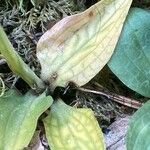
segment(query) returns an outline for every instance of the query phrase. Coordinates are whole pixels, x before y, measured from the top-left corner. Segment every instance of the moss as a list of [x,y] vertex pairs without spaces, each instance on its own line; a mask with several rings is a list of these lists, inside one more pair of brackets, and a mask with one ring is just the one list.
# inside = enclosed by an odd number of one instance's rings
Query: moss
[[41,35],[49,28],[55,23],[62,18],[68,15],[74,14],[75,13],[81,9],[81,7],[78,3],[73,0],[46,0],[48,1],[40,0],[1,0],[0,15],[0,22],[5,29],[6,32],[9,37],[10,40],[15,48],[22,57],[27,64],[35,71],[39,74],[40,69],[39,64],[37,60],[35,55],[36,43]]

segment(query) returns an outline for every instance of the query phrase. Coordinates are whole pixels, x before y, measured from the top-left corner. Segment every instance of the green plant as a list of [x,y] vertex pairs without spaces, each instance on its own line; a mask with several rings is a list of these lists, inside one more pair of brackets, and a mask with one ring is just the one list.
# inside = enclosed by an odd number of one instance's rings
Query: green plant
[[[138,8],[134,8],[132,9],[131,9],[126,21],[124,25],[123,31],[116,47],[116,50],[112,58],[108,64],[110,68],[123,83],[133,90],[139,93],[144,96],[149,97],[150,97],[150,13],[149,11]],[[150,115],[149,116],[150,110],[150,102],[147,102],[144,106],[139,109],[133,116],[130,121],[126,139],[127,143],[127,149],[130,150],[148,150],[150,146],[149,133],[150,135],[150,123],[149,119]],[[132,101],[131,104],[132,106]]]
[[[30,90],[26,95],[21,95],[13,90],[6,91],[0,99],[0,149],[5,150],[11,150],[9,149],[17,150],[22,149],[28,145],[36,128],[37,121],[40,115],[48,109],[48,116],[43,120],[49,145],[50,145],[52,150],[57,150],[61,149],[68,150],[82,149],[91,150],[101,150],[105,149],[105,146],[102,133],[95,118],[93,113],[90,109],[78,108],[74,108],[65,104],[60,98],[55,96],[55,89],[59,86],[66,87],[68,82],[73,82],[79,86],[83,85],[90,81],[106,64],[112,55],[118,40],[126,17],[131,4],[132,0],[102,0],[94,5],[84,12],[71,16],[65,18],[59,22],[42,36],[37,45],[37,56],[41,65],[41,79],[26,65],[15,51],[9,41],[1,26],[0,29],[0,52],[6,60],[11,70],[29,84],[29,85],[37,94],[33,94]],[[43,83],[47,82],[48,86]]]

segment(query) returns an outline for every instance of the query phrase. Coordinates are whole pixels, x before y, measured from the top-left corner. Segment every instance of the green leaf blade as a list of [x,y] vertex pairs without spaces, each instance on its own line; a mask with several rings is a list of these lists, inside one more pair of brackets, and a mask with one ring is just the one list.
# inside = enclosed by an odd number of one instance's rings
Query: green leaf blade
[[57,102],[52,105],[50,115],[46,118],[44,119],[44,123],[46,131],[46,135],[48,140],[49,145],[50,145],[52,150],[80,150],[80,149],[85,150],[103,150],[105,149],[102,132],[101,131],[95,118],[94,117],[93,112],[89,109],[79,109],[73,108],[65,104],[60,100],[57,101]]
[[150,110],[150,101],[148,101],[148,102],[143,105],[145,106],[143,106],[135,113],[131,119],[130,123],[129,124],[129,128],[128,128],[126,140],[127,150],[139,150],[143,149],[144,150],[148,150],[150,146],[150,115],[149,116]]
[[44,89],[44,84],[42,80],[31,70],[29,66],[27,66],[16,51],[14,49],[8,38],[1,25],[0,26],[0,52],[2,55],[6,60],[8,65],[13,72],[19,76],[25,81],[27,82],[32,89],[35,89],[40,91]]
[[44,93],[38,97],[29,94],[24,97],[19,95],[13,91],[8,91],[4,96],[0,98],[0,145],[0,149],[7,150],[13,149],[14,150],[18,150],[22,149],[28,145],[35,131],[38,118],[52,103],[52,98],[50,97],[46,97]]
[[150,97],[150,73],[149,69],[150,67],[150,36],[150,14],[148,11],[137,8],[132,8],[127,18],[121,35],[117,45],[114,53],[109,63],[108,64],[110,68],[117,77],[126,85],[133,90],[145,96]]

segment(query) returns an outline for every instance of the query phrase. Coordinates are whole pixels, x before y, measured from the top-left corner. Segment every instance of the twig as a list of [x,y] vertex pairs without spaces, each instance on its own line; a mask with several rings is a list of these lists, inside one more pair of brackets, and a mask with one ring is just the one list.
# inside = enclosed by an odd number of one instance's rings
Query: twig
[[104,96],[107,97],[107,98],[119,103],[129,107],[137,109],[143,105],[142,103],[136,100],[129,98],[128,98],[124,96],[119,95],[109,92],[99,91],[93,90],[82,88],[78,88],[78,90],[85,92],[91,93]]

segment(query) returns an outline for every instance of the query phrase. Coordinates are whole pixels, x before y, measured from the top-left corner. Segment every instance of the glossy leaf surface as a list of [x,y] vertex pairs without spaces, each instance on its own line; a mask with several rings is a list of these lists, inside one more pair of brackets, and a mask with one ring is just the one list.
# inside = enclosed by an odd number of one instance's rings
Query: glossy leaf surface
[[46,136],[48,140],[49,145],[50,145],[52,150],[104,150],[104,145],[103,136],[98,124],[98,123],[94,117],[94,116],[93,112],[89,109],[83,109],[85,108],[80,109],[74,108],[67,105],[63,102],[59,100],[51,106],[51,110],[50,114],[44,121],[44,123],[46,131]]
[[81,86],[88,82],[100,71],[110,58],[113,52],[118,39],[125,19],[132,1],[133,0],[102,0],[85,11],[81,13],[71,16],[66,17],[49,30],[42,36],[37,45],[37,56],[41,64],[42,69],[41,72],[41,76],[44,80],[48,80],[54,87],[58,86],[65,86],[68,81],[72,81],[76,83]]
[[143,106],[135,113],[131,119],[128,130],[126,140],[127,150],[149,150],[150,148],[150,114],[150,101],[148,101],[148,102],[143,105],[145,106]]
[[145,96],[150,97],[150,12],[148,11],[137,8],[133,8],[130,12],[125,23],[124,28],[121,35],[117,45],[116,48],[115,52],[110,61],[108,64],[110,68],[117,77],[126,85],[133,90]]
[[38,97],[34,96],[33,95],[29,93],[24,96],[24,97],[19,95],[14,91],[10,91],[5,93],[1,98],[0,96],[0,150],[20,150],[27,146],[29,143],[35,131],[38,118],[52,103],[52,98],[48,96],[47,98],[44,93]]

